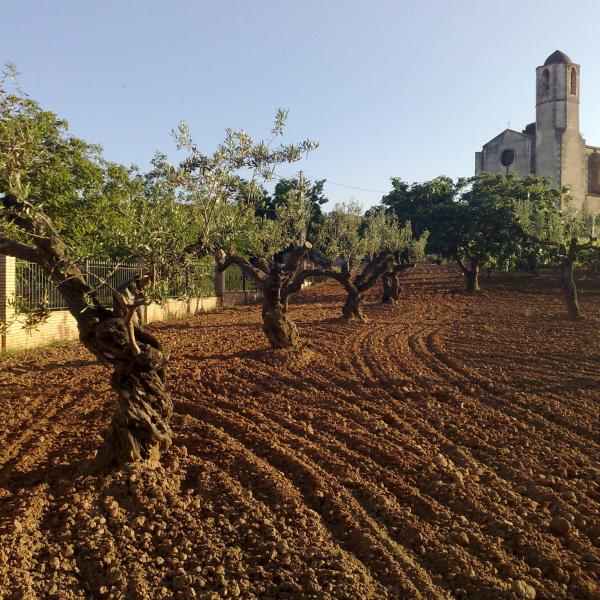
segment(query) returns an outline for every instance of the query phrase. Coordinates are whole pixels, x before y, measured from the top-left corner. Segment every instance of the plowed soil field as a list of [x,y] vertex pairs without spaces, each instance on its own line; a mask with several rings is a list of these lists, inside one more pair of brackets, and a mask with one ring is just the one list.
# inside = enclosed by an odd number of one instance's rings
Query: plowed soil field
[[600,296],[584,293],[581,306],[588,318],[580,322],[566,321],[558,293],[532,280],[483,280],[487,291],[477,296],[464,295],[460,278],[453,270],[423,265],[405,278],[403,298],[397,307],[378,305],[376,289],[367,304],[367,324],[340,323],[341,288],[329,282],[301,293],[290,310],[304,340],[301,351],[271,352],[260,330],[259,308],[251,306],[160,324],[152,328],[172,350],[169,386],[175,402],[174,445],[160,465],[146,465],[101,478],[81,475],[79,469],[93,455],[114,408],[107,372],[76,344],[0,358],[0,598],[71,598],[158,599],[168,598],[429,599],[600,598]]

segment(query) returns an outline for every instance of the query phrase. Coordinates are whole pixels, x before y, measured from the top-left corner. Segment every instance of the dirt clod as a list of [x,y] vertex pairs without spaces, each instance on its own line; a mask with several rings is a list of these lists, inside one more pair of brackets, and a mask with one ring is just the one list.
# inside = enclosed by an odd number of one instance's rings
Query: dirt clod
[[536,598],[536,589],[524,581],[520,580],[514,580],[512,583],[512,588],[515,593],[517,597],[532,600]]
[[571,523],[568,519],[559,516],[555,516],[551,522],[551,528],[554,533],[561,535],[565,535],[570,531],[571,527]]

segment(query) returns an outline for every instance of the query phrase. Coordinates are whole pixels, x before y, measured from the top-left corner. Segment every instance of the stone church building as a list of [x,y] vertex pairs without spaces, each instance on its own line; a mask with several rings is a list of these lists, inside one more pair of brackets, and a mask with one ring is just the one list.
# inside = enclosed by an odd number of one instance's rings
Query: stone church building
[[543,65],[536,68],[536,121],[528,125],[521,132],[510,129],[505,130],[483,146],[482,151],[475,153],[475,172],[503,173],[510,172],[523,176],[530,174],[549,177],[555,186],[562,185],[569,186],[576,207],[580,209],[585,203],[591,212],[600,214],[600,147],[586,145],[579,128],[580,80],[580,66],[572,62],[566,54],[557,50],[548,57]]

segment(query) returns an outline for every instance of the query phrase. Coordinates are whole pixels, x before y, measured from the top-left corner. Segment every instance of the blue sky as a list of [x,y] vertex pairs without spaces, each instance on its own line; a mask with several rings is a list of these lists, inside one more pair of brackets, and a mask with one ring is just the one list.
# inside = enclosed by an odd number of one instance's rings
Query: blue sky
[[[102,145],[108,159],[147,166],[156,149],[175,156],[170,130],[182,119],[188,120],[195,142],[209,153],[222,138],[226,127],[243,128],[257,137],[267,137],[277,107],[290,109],[286,140],[316,139],[321,145],[307,160],[278,170],[283,175],[295,174],[301,167],[309,177],[372,190],[388,190],[392,175],[416,182],[444,174],[454,177],[473,174],[474,152],[508,125],[519,130],[534,119],[534,71],[554,49],[561,49],[581,66],[581,131],[589,144],[600,145],[600,2],[596,0],[479,0],[411,1],[389,0],[214,0],[86,0],[0,0],[2,27],[0,61],[13,60],[21,72],[21,83],[31,96],[69,121],[75,134]],[[355,197],[366,206],[378,202],[382,194],[328,184],[325,191],[333,202]]]

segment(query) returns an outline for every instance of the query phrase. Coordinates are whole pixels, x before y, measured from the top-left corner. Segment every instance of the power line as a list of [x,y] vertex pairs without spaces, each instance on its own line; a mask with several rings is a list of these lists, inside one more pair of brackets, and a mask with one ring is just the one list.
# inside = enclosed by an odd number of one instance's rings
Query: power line
[[326,183],[352,189],[369,192],[384,194],[387,194],[388,192],[372,189],[355,186],[344,184],[338,183],[327,179]]
[[[358,190],[368,192],[383,194],[387,194],[387,191],[378,190],[345,184],[340,183],[332,181],[328,179],[325,179],[326,184],[330,184],[346,188]],[[289,179],[291,177],[285,177],[280,175],[276,173],[273,173],[274,176],[281,180],[285,179]],[[317,179],[309,176],[305,176],[312,180],[316,180]]]

